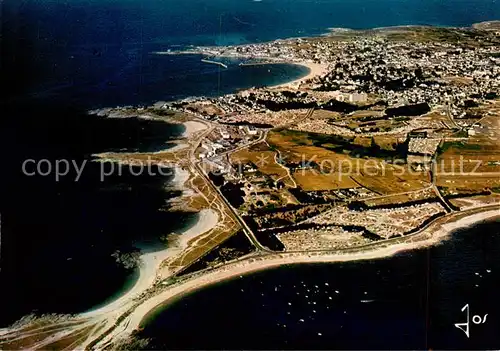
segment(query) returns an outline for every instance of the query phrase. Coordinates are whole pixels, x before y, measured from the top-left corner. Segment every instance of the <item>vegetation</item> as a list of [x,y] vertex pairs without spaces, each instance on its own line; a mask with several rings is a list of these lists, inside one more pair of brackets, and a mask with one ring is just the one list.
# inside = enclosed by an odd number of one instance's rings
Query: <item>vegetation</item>
[[482,146],[481,145],[466,143],[468,142],[456,141],[452,141],[450,142],[444,142],[442,146],[439,147],[438,152],[440,154],[444,153],[450,149],[469,150],[481,150]]

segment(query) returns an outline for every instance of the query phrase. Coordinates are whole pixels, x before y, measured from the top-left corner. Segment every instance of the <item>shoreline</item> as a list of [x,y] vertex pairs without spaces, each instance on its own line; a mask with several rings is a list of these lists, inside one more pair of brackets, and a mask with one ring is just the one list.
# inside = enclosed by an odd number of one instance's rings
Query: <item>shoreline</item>
[[[416,250],[433,246],[445,240],[456,231],[500,215],[498,210],[483,209],[484,211],[453,221],[437,224],[438,228],[434,230],[425,229],[422,233],[428,233],[429,237],[416,242],[408,241],[387,246],[382,245],[369,250],[349,253],[316,253],[312,252],[296,253],[278,253],[270,255],[254,255],[243,260],[231,262],[213,271],[202,272],[200,276],[189,278],[185,283],[173,286],[138,305],[125,320],[120,331],[112,332],[110,336],[117,337],[127,336],[142,325],[143,321],[160,306],[166,305],[185,295],[214,284],[233,279],[239,275],[245,275],[286,265],[345,262],[387,258],[404,251]],[[213,209],[203,209],[198,214],[197,221],[190,228],[183,230],[181,235],[171,234],[180,240],[174,245],[164,250],[141,255],[141,263],[138,279],[130,289],[107,304],[79,315],[84,318],[95,317],[110,320],[120,317],[130,310],[138,297],[162,280],[162,273],[166,272],[161,267],[163,262],[181,253],[189,241],[207,232],[218,225],[220,218]],[[325,74],[328,64],[282,60],[275,62],[264,62],[259,64],[291,64],[307,67],[310,72],[306,75],[288,82],[270,86],[266,88],[299,88],[302,83]],[[157,153],[179,151],[189,147],[189,140],[209,127],[204,123],[195,121],[182,122],[186,129],[180,137],[187,140],[182,140],[172,148]],[[186,191],[192,190],[186,184],[191,176],[189,172],[176,167],[173,180],[170,185]],[[395,26],[386,28],[359,30],[363,31],[388,30],[397,30],[402,26]],[[182,201],[182,198],[172,199]]]
[[[151,51],[151,54],[160,55],[200,55],[204,56],[208,55],[198,51],[189,50],[202,47],[207,48],[219,48],[231,46],[237,47],[240,46],[262,44],[270,43],[278,41],[283,41],[299,39],[317,38],[343,32],[346,33],[366,32],[375,31],[383,31],[402,30],[416,28],[426,28],[465,29],[481,29],[481,27],[500,24],[500,19],[492,19],[479,22],[476,22],[460,26],[459,25],[441,24],[395,24],[376,27],[357,28],[343,27],[326,27],[322,32],[318,32],[315,34],[294,36],[282,37],[278,37],[274,39],[259,41],[250,41],[233,45],[195,45],[191,44],[181,45],[184,50],[171,50],[173,49]],[[236,57],[234,56],[228,55],[227,57]],[[179,45],[174,45],[174,47],[179,47]]]
[[179,138],[168,143],[169,148],[153,152],[153,154],[174,153],[188,149],[190,146],[189,142],[195,135],[208,129],[210,127],[204,123],[197,120],[189,120],[179,124],[184,127],[184,131],[177,137]]
[[[202,51],[201,48],[208,50],[211,48],[222,48],[232,46],[238,47],[239,46],[263,44],[298,39],[306,39],[329,36],[333,36],[344,33],[381,32],[402,31],[417,28],[434,28],[456,29],[465,28],[477,30],[492,25],[499,25],[500,20],[489,20],[462,26],[422,24],[424,25],[402,24],[398,24],[378,27],[362,28],[334,27],[329,27],[325,28],[324,33],[314,34],[316,35],[297,36],[282,38],[277,38],[273,40],[259,41],[255,42],[251,41],[236,45],[193,46],[193,50],[185,50],[153,51],[152,54],[159,55],[200,55],[206,57],[211,55],[210,51]],[[323,75],[327,73],[328,64],[324,63],[313,63],[304,61],[298,62],[291,60],[276,60],[276,62],[269,61],[268,57],[262,57],[269,62],[255,63],[255,65],[276,64],[293,64],[307,67],[310,71],[306,76],[289,81],[289,82],[266,86],[268,88],[298,88],[303,82]],[[247,58],[259,59],[259,57],[243,55],[221,55],[215,54],[214,57],[241,58],[249,59]]]
[[427,233],[431,236],[421,241],[413,242],[412,241],[379,248],[364,252],[341,254],[337,253],[321,255],[303,254],[299,256],[295,254],[279,253],[271,257],[261,256],[254,256],[241,262],[232,263],[194,278],[182,284],[173,287],[146,301],[130,314],[127,325],[121,332],[129,336],[132,332],[141,328],[148,318],[152,314],[159,308],[166,306],[171,302],[183,296],[211,285],[230,280],[236,277],[274,268],[285,265],[346,262],[351,262],[363,260],[380,259],[388,258],[402,252],[428,248],[441,243],[461,229],[465,229],[480,223],[500,218],[500,209],[496,209],[489,209],[485,212],[472,213],[451,221],[436,224],[438,228],[427,228],[422,234]]
[[207,129],[208,129],[208,126],[204,123],[200,122],[196,120],[188,120],[190,121],[183,122],[182,125],[183,125],[185,129],[181,136],[181,138],[188,139],[192,138],[194,135],[198,133]]
[[[235,59],[259,59],[266,60],[263,62],[258,62],[245,64],[245,66],[274,65],[292,65],[305,67],[310,71],[302,77],[296,78],[290,80],[286,82],[270,85],[266,85],[265,88],[273,89],[280,88],[286,88],[297,89],[303,82],[328,74],[328,64],[324,63],[318,63],[303,61],[299,61],[278,59],[274,60],[268,57],[260,57],[244,55],[214,55],[214,57],[230,58]],[[207,57],[211,56],[209,52],[197,51],[189,52],[181,51],[177,53],[173,52],[154,52],[158,55],[201,55]],[[237,90],[232,94],[236,94],[243,91],[251,90],[254,88],[247,88],[249,89]],[[315,38],[313,37],[303,37],[306,38]],[[285,40],[291,40],[289,38]],[[228,94],[224,94],[223,96]]]
[[[265,88],[297,88],[302,82],[324,75],[328,72],[328,64],[324,63],[316,63],[304,61],[299,61],[278,59],[274,59],[267,57],[260,57],[252,55],[235,55],[227,54],[221,55],[217,53],[212,53],[208,51],[204,51],[199,49],[209,50],[210,47],[200,47],[192,51],[179,51],[177,52],[173,51],[169,52],[161,51],[152,52],[152,54],[159,55],[199,55],[203,57],[229,58],[232,59],[259,59],[266,60],[263,62],[258,62],[245,64],[244,66],[273,65],[293,65],[305,67],[309,69],[309,72],[303,77],[293,79],[286,82],[272,85],[266,85]],[[236,94],[239,92],[253,89],[254,88],[242,89],[244,90],[237,89],[232,93],[228,94]],[[288,38],[286,39],[277,39],[269,42],[274,42],[280,40],[290,40],[294,38]],[[205,96],[195,96],[194,98],[200,98]],[[243,44],[244,45],[250,45],[253,43]],[[313,37],[302,37],[305,38],[315,38]],[[227,93],[220,96],[228,95]]]
[[200,211],[198,219],[194,225],[186,229],[180,234],[170,234],[178,236],[178,242],[174,245],[164,250],[144,254],[140,255],[141,261],[139,268],[139,277],[133,286],[122,295],[115,300],[104,306],[79,314],[79,317],[86,318],[97,317],[109,313],[114,315],[118,315],[122,313],[127,309],[131,307],[130,304],[136,298],[153,286],[157,281],[161,280],[162,271],[161,266],[164,261],[174,257],[183,251],[190,240],[207,232],[217,225],[218,221],[218,215],[212,210],[208,209]]
[[[183,229],[180,234],[170,233],[169,237],[174,237],[173,244],[163,250],[145,253],[141,254],[138,278],[132,287],[114,300],[103,306],[100,306],[78,315],[84,318],[91,318],[110,313],[116,315],[124,312],[136,298],[152,287],[156,283],[162,279],[163,271],[161,267],[164,261],[174,258],[188,247],[188,242],[197,237],[209,231],[218,225],[219,219],[217,212],[211,209],[203,209],[197,213],[198,217],[195,223],[188,227]],[[190,172],[179,166],[174,167],[174,176],[167,186],[182,190],[183,194],[177,198],[169,199],[169,201],[181,200],[191,188],[186,185],[190,178]],[[203,123],[198,123],[205,127]]]
[[309,69],[309,73],[305,76],[288,82],[275,85],[268,86],[268,88],[290,88],[295,89],[299,88],[301,84],[309,80],[326,75],[328,72],[328,64],[305,62],[295,62],[291,61],[289,62],[283,62],[286,64],[292,64],[301,66],[305,67]]

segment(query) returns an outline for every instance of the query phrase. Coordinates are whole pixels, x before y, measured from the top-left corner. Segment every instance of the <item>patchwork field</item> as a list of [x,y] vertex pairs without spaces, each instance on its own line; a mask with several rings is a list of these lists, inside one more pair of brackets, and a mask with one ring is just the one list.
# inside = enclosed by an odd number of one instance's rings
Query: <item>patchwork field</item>
[[305,191],[320,191],[336,189],[350,189],[357,188],[360,186],[348,175],[343,175],[339,173],[327,174],[323,174],[315,170],[297,170],[292,174],[298,185]]
[[442,152],[437,159],[436,180],[438,186],[446,187],[452,189],[465,189],[478,190],[495,188],[500,186],[500,126],[499,128],[500,112],[495,108],[489,110],[489,115],[478,121],[472,129],[476,134],[471,136],[468,141],[449,141],[445,142],[442,148]]
[[264,142],[251,148],[246,148],[237,152],[232,154],[230,159],[232,164],[244,164],[251,163],[256,166],[259,171],[263,174],[271,177],[275,182],[280,180],[284,182],[286,186],[294,187],[295,185],[289,175],[286,168],[276,162],[279,157],[276,151],[272,151]]
[[389,164],[380,159],[372,157],[356,158],[344,153],[333,151],[328,149],[338,147],[335,142],[322,144],[322,147],[315,146],[315,135],[295,131],[282,130],[269,133],[268,140],[269,144],[280,151],[286,162],[297,164],[303,162],[316,163],[320,171],[312,170],[305,172],[301,170],[293,174],[298,184],[309,190],[330,190],[343,189],[349,187],[364,187],[376,193],[384,195],[389,194],[395,194],[423,189],[429,186],[430,178],[429,174],[425,172],[414,172],[407,167]]

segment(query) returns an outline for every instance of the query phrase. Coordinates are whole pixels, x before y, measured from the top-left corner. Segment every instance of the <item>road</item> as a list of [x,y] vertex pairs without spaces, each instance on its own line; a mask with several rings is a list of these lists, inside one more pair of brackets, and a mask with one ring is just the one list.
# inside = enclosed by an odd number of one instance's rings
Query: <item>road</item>
[[297,121],[289,122],[291,123],[279,127],[280,129],[284,128],[288,128],[292,126],[300,123],[303,121],[308,119],[312,117],[316,109],[316,107],[312,107],[314,108],[309,109],[305,116]]
[[[260,244],[260,243],[251,229],[241,217],[236,209],[231,205],[220,191],[212,182],[206,175],[203,171],[202,167],[200,166],[201,162],[196,162],[194,155],[194,151],[197,147],[192,151],[192,154],[191,158],[200,175],[205,179],[212,189],[212,190],[216,192],[223,203],[227,206],[243,228],[246,236],[258,250],[269,253],[275,253],[275,252],[267,248]],[[219,155],[219,157],[231,154],[252,146],[266,140],[269,131],[265,131],[257,140],[248,144],[238,147],[237,149],[231,150]],[[289,124],[288,126],[295,124],[312,117],[312,116],[316,108],[311,108],[304,117],[298,121]],[[295,183],[288,169],[289,168],[283,167],[287,169],[287,172],[291,180]],[[276,163],[280,165],[279,161]],[[201,143],[201,140],[198,142]]]
[[235,149],[229,150],[224,152],[217,155],[217,158],[223,157],[230,154],[235,153],[246,148],[248,148],[259,143],[264,141],[267,137],[269,131],[267,130],[263,132],[258,139],[247,144],[243,145],[240,146]]
[[[272,253],[272,251],[260,244],[253,232],[239,214],[227,200],[220,191],[206,175],[201,166],[202,162],[197,160],[195,154],[203,139],[214,130],[215,127],[203,120],[199,121],[209,125],[208,131],[204,132],[196,141],[190,151],[190,162],[194,169],[205,181],[211,189],[217,196],[221,202],[225,205],[230,212],[242,227],[245,234],[250,241],[258,250]],[[267,130],[258,140],[230,151],[227,153],[232,153],[260,142],[267,137]],[[218,156],[223,156],[222,154]]]
[[[216,193],[221,202],[226,206],[237,220],[244,230],[245,234],[252,244],[260,251],[270,253],[274,253],[274,251],[270,250],[262,245],[260,243],[251,229],[239,214],[239,213],[227,200],[224,196],[203,171],[202,162],[197,160],[194,153],[201,143],[202,139],[211,132],[214,128],[212,125],[207,132],[202,134],[192,149],[190,155],[191,162],[199,175],[203,177],[214,193]],[[397,194],[385,195],[374,197],[366,200],[376,200],[394,196],[415,194],[426,190],[433,189],[436,194],[442,202],[448,213],[455,212],[446,201],[435,185],[434,174],[431,170],[431,183],[428,188]],[[269,131],[266,131],[255,141],[218,155],[218,157],[223,157],[252,146],[266,140]],[[302,120],[311,118],[316,108],[313,108],[308,111],[306,115]],[[290,123],[289,126],[299,122]],[[287,174],[293,179],[290,173]]]
[[244,230],[244,232],[247,237],[258,250],[266,252],[274,252],[261,245],[250,228],[238,213],[226,199],[220,191],[205,174],[201,166],[200,167],[201,161],[194,164],[200,176],[204,178],[207,183],[211,188],[218,196],[218,197],[226,206],[237,220]]
[[462,129],[456,122],[453,117],[451,111],[451,107],[449,103],[448,103],[446,107],[446,114],[448,118],[452,124],[455,128]]
[[[451,213],[455,212],[454,208],[442,194],[436,184],[437,165],[437,161],[438,153],[436,152],[433,156],[431,164],[432,166],[431,171],[430,169],[431,182],[433,190],[440,200],[441,204],[444,206],[448,213]],[[441,140],[440,147],[442,147],[443,141],[444,140]]]

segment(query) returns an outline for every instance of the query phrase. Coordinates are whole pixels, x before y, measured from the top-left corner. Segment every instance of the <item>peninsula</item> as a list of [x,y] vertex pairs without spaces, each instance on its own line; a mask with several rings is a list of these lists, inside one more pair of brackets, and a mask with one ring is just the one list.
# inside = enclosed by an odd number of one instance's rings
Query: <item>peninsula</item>
[[25,318],[9,329],[0,330],[0,348],[5,349],[114,349],[118,347],[133,347],[135,333],[148,313],[175,297],[225,279],[284,264],[362,260],[389,256],[401,251],[435,244],[445,239],[456,229],[500,216],[500,29],[496,21],[467,28],[401,27],[363,31],[335,30],[323,37],[280,40],[268,43],[222,47],[196,47],[186,53],[201,53],[210,58],[239,57],[253,64],[286,62],[308,66],[311,72],[301,79],[281,86],[256,88],[215,98],[195,98],[158,104],[152,107],[107,109],[98,112],[111,118],[124,117],[154,118],[184,124],[187,130],[172,149],[153,153],[109,153],[94,155],[99,159],[128,164],[150,164],[177,168],[174,184],[184,194],[173,202],[178,208],[199,212],[199,223],[179,236],[177,243],[163,251],[143,255],[139,280],[133,288],[117,300],[99,309],[75,316],[51,316]]

